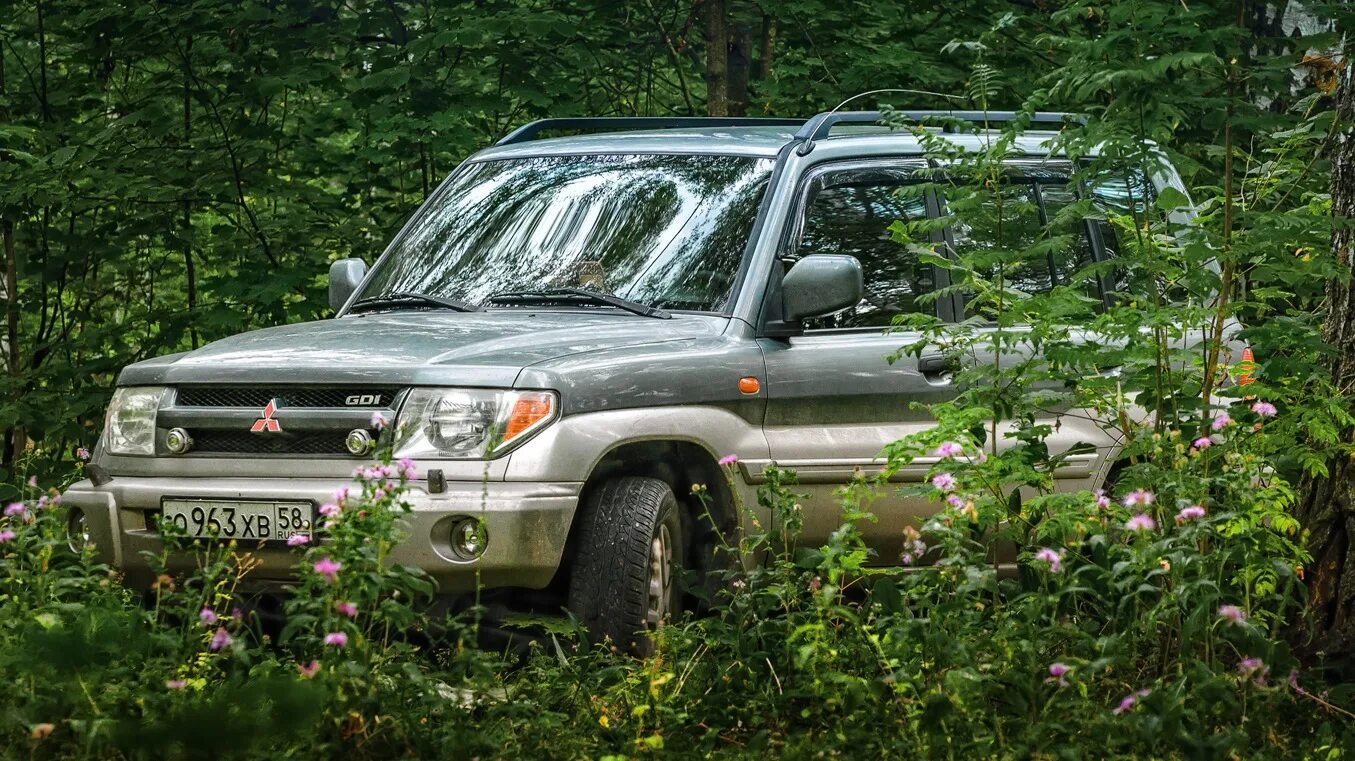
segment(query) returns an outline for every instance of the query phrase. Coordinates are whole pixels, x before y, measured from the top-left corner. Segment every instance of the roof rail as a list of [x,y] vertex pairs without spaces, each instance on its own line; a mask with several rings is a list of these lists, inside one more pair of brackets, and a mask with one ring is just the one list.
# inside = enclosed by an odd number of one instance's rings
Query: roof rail
[[[1012,122],[1024,116],[1033,124],[1048,124],[1063,125],[1069,123],[1086,124],[1086,117],[1078,114],[1055,112],[1036,112],[1028,114],[1012,111],[957,111],[935,110],[898,110],[890,113],[901,115],[915,121],[927,119],[950,119],[982,124],[992,124]],[[882,120],[884,113],[879,111],[846,111],[820,113],[805,122],[795,137],[804,142],[798,151],[802,156],[811,151],[815,141],[828,137],[833,127],[839,124],[874,124]],[[948,132],[955,132],[951,124],[944,129]]]
[[803,118],[717,117],[578,117],[574,118],[550,118],[533,121],[514,130],[497,142],[496,147],[529,141],[548,130],[606,131],[636,129],[667,129],[697,127],[778,126],[798,127],[806,123]]

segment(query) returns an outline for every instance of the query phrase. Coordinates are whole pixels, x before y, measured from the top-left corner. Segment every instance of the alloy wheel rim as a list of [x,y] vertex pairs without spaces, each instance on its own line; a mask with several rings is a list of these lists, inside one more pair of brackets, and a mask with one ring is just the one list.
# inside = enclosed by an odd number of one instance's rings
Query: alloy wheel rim
[[647,628],[654,629],[666,619],[669,613],[672,585],[672,551],[670,534],[667,525],[661,525],[651,541],[649,559],[648,603],[646,617]]

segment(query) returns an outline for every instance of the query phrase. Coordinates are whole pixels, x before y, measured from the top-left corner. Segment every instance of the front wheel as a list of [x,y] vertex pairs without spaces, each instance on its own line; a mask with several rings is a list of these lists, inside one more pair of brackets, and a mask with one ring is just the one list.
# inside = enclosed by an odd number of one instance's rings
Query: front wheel
[[674,493],[665,482],[647,477],[621,477],[606,482],[592,492],[579,517],[580,522],[570,580],[569,605],[595,642],[606,639],[631,652],[647,656],[653,649],[653,640],[647,635],[680,611],[682,597],[676,580],[684,549],[681,518]]

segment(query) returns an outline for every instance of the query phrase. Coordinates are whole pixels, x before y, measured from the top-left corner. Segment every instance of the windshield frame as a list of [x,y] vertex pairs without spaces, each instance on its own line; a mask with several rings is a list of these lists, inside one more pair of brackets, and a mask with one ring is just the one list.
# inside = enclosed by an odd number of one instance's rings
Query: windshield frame
[[[670,308],[663,310],[672,313],[734,318],[750,272],[752,261],[765,225],[776,190],[783,174],[786,152],[784,147],[772,158],[733,151],[706,151],[672,150],[668,151],[587,149],[566,151],[514,152],[509,156],[495,153],[473,155],[462,162],[441,181],[409,215],[396,234],[390,238],[382,252],[370,266],[344,306],[334,315],[335,319],[346,317],[369,285],[374,274],[386,259],[395,255],[399,244],[411,230],[430,202],[473,166],[490,162],[527,160],[535,158],[605,156],[688,156],[757,159],[771,161],[757,210],[735,272],[728,296],[723,310],[701,310]],[[489,302],[480,305],[482,312],[498,312],[522,309],[517,307],[495,305]],[[540,309],[563,309],[553,304]],[[574,312],[579,308],[562,307]]]

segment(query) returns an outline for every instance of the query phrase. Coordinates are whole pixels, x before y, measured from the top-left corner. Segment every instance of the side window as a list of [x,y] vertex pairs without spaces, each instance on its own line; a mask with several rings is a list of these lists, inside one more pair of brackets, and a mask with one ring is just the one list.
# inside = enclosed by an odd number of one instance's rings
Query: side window
[[[1135,221],[1135,227],[1141,228],[1150,210],[1153,199],[1153,193],[1147,179],[1135,171],[1130,177],[1107,178],[1097,182],[1090,188],[1094,206],[1103,214],[1110,217],[1132,216]],[[1112,261],[1128,252],[1122,231],[1105,218],[1092,221],[1098,230],[1104,252],[1104,259]],[[1116,267],[1110,278],[1109,289],[1120,292],[1131,292],[1136,290],[1126,267]]]
[[921,185],[913,180],[911,168],[902,167],[831,170],[811,179],[804,199],[799,227],[788,252],[791,259],[822,254],[845,254],[858,258],[864,273],[864,297],[857,306],[835,316],[808,321],[806,327],[811,329],[887,327],[896,315],[907,313],[934,313],[934,304],[919,304],[916,297],[935,290],[934,267],[919,263],[915,254],[893,237],[890,227],[899,221],[906,226],[927,220],[927,204]]
[[1004,267],[1003,278],[1008,288],[1031,295],[1045,293],[1059,286],[1074,286],[1096,301],[1101,300],[1101,284],[1086,269],[1098,260],[1090,225],[1096,224],[1101,237],[1113,242],[1109,223],[1084,220],[1090,208],[1078,188],[1067,183],[1066,175],[1051,173],[1037,174],[1017,167],[1019,175],[1002,189],[1001,203],[988,192],[957,201],[956,219],[949,229],[956,252],[974,262],[990,277],[996,277],[998,267]]

